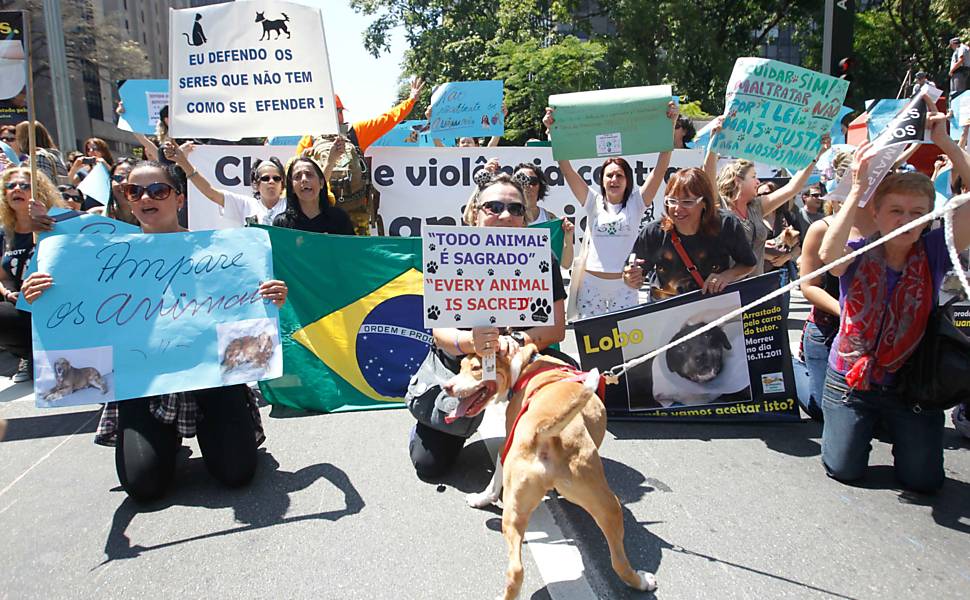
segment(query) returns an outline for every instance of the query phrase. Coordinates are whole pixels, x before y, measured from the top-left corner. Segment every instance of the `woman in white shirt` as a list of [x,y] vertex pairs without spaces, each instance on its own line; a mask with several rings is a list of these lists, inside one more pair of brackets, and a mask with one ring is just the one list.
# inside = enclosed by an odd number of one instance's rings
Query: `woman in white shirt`
[[187,177],[204,196],[221,207],[223,216],[239,226],[245,225],[248,218],[262,225],[272,225],[273,219],[284,211],[286,203],[281,201],[284,187],[284,168],[278,157],[256,161],[251,170],[250,175],[253,194],[249,196],[216,188],[190,163],[187,156],[194,148],[194,144],[188,143],[180,146],[169,140],[162,145],[162,150],[167,158],[172,161],[184,171]]
[[[670,163],[671,151],[659,153],[655,168],[638,188],[635,184],[633,171],[626,159],[615,157],[605,160],[598,175],[599,194],[590,187],[568,161],[558,161],[566,183],[582,207],[586,208],[587,222],[585,234],[591,236],[584,264],[577,265],[585,271],[579,274],[574,267],[573,278],[580,278],[575,304],[579,318],[586,318],[638,305],[638,292],[623,283],[623,270],[639,234],[641,221],[650,208],[649,220],[653,220],[652,203]],[[668,111],[672,130],[678,115],[677,107],[671,102]],[[547,108],[543,122],[549,129],[553,122],[553,109]]]

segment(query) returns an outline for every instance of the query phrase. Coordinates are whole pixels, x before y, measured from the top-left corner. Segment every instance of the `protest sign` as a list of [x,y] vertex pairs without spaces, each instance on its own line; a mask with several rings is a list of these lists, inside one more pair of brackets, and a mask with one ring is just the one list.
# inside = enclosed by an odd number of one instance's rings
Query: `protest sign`
[[118,89],[119,96],[124,105],[124,112],[119,118],[118,128],[123,130],[146,134],[154,134],[157,128],[160,110],[169,103],[169,81],[165,79],[148,79],[146,80],[126,80],[120,83]]
[[[867,153],[870,157],[867,175],[868,184],[864,194],[859,202],[859,207],[864,207],[875,192],[879,184],[904,152],[908,143],[926,141],[929,134],[925,125],[928,110],[925,97],[935,104],[942,92],[933,86],[925,85],[889,123],[876,138],[871,140],[871,146]],[[847,197],[852,185],[852,177],[843,177],[835,189],[829,194],[829,198],[843,200]]]
[[87,175],[77,188],[81,193],[94,199],[102,205],[106,205],[111,195],[111,185],[110,174],[107,167],[103,164],[99,162],[92,167]]
[[[288,159],[296,154],[296,146],[273,146],[206,145],[195,147],[188,157],[192,165],[214,188],[247,196],[252,196],[251,174],[252,166],[258,160],[265,160],[275,155],[285,165]],[[225,218],[221,207],[211,201],[198,190],[189,178],[187,204],[189,229],[196,231],[238,227],[239,223]]]
[[846,144],[846,136],[842,129],[842,122],[845,117],[853,112],[852,107],[842,106],[831,128],[830,135],[833,144]]
[[880,99],[867,102],[867,130],[869,139],[874,140],[879,134],[883,132],[896,115],[898,114],[910,103],[911,99],[907,98],[903,99]]
[[[38,233],[38,243],[49,236],[77,233],[97,233],[102,234],[125,233],[138,233],[139,227],[124,222],[99,215],[85,213],[62,208],[53,207],[49,210],[48,214],[54,221],[52,230]],[[36,271],[36,263],[39,250],[39,246],[32,255],[23,274],[24,279]],[[27,312],[32,312],[32,306],[20,296],[16,305],[18,309]]]
[[[606,386],[606,408],[611,417],[651,420],[664,419],[689,420],[797,420],[799,416],[786,322],[788,316],[781,298],[775,298],[733,320],[630,369],[617,384]],[[697,291],[658,302],[575,322],[575,331],[582,369],[598,368],[601,372],[648,353],[778,288],[781,276],[776,272],[734,283],[719,295],[704,295]]]
[[429,129],[428,121],[422,120],[406,120],[401,122],[371,145],[371,147],[380,147],[384,146],[401,147],[416,147],[420,145],[420,138],[423,132],[427,132]]
[[427,226],[423,233],[423,243],[425,327],[446,326],[527,326],[551,324],[553,310],[550,236],[545,229]]
[[579,92],[549,96],[549,106],[555,110],[551,131],[554,160],[566,160],[640,154],[667,151],[673,149],[673,127],[666,114],[672,98],[670,86],[662,85]]
[[713,149],[721,154],[772,164],[794,171],[804,168],[816,157],[823,135],[831,130],[839,114],[849,85],[847,81],[774,60],[757,58],[738,58],[727,87],[724,125],[720,133],[714,136]]
[[267,1],[262,3],[238,2],[171,11],[169,49],[171,108],[170,129],[171,137],[236,139],[243,137],[339,133],[321,10],[289,2]]
[[504,116],[502,107],[504,86],[502,81],[467,81],[463,82],[448,82],[436,88],[431,98],[430,137],[501,136],[504,132]]
[[0,124],[15,124],[27,119],[27,62],[25,44],[24,11],[0,11]]
[[259,380],[279,376],[282,368],[276,307],[259,297],[258,284],[273,277],[270,243],[266,231],[240,228],[228,231],[167,234],[74,234],[51,236],[42,241],[38,250],[38,271],[50,273],[55,283],[33,303],[32,328],[37,406],[60,406],[114,401]]
[[951,99],[949,108],[951,112],[950,123],[950,130],[951,138],[955,141],[959,141],[965,128],[970,126],[970,93],[965,92]]

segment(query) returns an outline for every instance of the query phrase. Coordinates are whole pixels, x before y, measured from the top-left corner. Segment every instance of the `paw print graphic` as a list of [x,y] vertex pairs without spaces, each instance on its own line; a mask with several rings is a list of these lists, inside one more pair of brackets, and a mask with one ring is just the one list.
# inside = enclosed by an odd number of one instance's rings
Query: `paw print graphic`
[[549,270],[549,265],[547,261],[541,261],[539,265],[539,269],[541,273],[547,273]]
[[456,321],[460,321],[461,319],[461,315],[459,314],[455,314],[454,316],[454,320]]
[[521,275],[521,271],[520,269],[516,269],[514,272],[515,276],[517,276],[517,277]]
[[523,313],[520,313],[519,317],[520,321],[525,321],[526,317],[527,316]]
[[462,276],[463,274],[463,269],[459,268],[460,269],[457,269],[456,273],[458,276]]
[[434,251],[436,250],[436,246],[434,243],[430,243],[432,244],[429,244],[429,249],[430,251]]
[[491,316],[489,319],[490,324],[495,324],[497,319],[496,318],[495,316]]
[[737,139],[738,139],[739,142],[743,142],[746,137],[745,134],[740,134]]
[[434,261],[429,261],[431,262],[428,262],[425,269],[427,273],[433,274],[437,272],[438,268],[438,264]]
[[494,276],[494,270],[495,269],[489,268],[487,272],[488,275],[490,276]]
[[440,308],[436,306],[432,306],[427,309],[427,318],[430,320],[437,320],[440,315]]
[[779,150],[782,148],[782,144],[780,143],[779,143],[775,145],[776,149],[780,149]]
[[548,321],[551,311],[551,307],[546,299],[539,299],[532,302],[529,309],[532,311],[532,316],[534,320],[543,323]]

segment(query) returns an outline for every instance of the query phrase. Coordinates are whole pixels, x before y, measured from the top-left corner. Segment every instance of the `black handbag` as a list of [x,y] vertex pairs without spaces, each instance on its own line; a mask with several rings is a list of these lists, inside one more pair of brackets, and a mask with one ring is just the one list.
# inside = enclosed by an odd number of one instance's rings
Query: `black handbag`
[[952,306],[959,298],[954,298],[943,305],[935,307],[929,317],[924,335],[917,348],[900,371],[901,388],[904,400],[918,410],[946,410],[970,398],[970,339],[955,326],[952,319]]

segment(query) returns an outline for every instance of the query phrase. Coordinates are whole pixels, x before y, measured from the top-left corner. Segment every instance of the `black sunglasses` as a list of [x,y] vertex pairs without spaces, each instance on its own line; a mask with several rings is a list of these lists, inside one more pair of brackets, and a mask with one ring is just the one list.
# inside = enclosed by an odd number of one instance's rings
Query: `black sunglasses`
[[529,185],[536,185],[540,183],[539,177],[535,176],[528,176],[523,173],[519,173],[515,175],[517,179],[524,184]]
[[512,202],[508,203],[500,201],[487,201],[480,204],[480,208],[484,209],[491,214],[496,215],[501,215],[505,210],[512,216],[524,216],[526,211],[524,204],[517,202]]
[[1,140],[5,142],[10,142],[15,141],[16,138],[14,137],[8,137],[4,136],[6,137],[0,137],[0,141]]
[[259,177],[259,181],[264,183],[273,182],[278,182],[282,181],[282,177],[275,175],[264,175]]
[[127,175],[121,174],[116,174],[111,176],[111,178],[114,182],[121,183],[125,181],[127,177]]
[[809,192],[811,193],[806,193],[805,196],[820,198],[824,195],[823,194],[816,192]]
[[144,186],[129,183],[124,186],[124,195],[129,202],[136,202],[141,201],[145,192],[153,200],[160,201],[168,199],[176,189],[169,184],[161,182],[157,182]]
[[31,184],[24,182],[9,182],[5,184],[6,190],[13,190],[17,188],[25,191],[31,189]]

